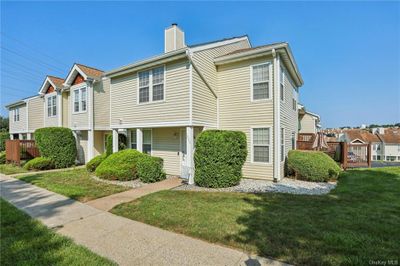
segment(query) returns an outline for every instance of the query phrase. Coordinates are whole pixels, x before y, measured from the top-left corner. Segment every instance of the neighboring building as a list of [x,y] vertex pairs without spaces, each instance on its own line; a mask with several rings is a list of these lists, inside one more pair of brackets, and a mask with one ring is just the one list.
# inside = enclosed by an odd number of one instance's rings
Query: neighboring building
[[387,161],[400,161],[400,129],[392,129],[388,128],[390,129],[384,129],[383,134],[382,133],[382,128],[377,134],[377,135],[382,142],[381,159]]
[[[278,43],[256,47],[252,47],[247,36],[243,36],[195,45],[186,45],[183,31],[175,24],[165,30],[165,52],[160,55],[103,73],[104,72],[75,63],[61,87],[48,77],[40,90],[41,95],[36,97],[42,100],[41,109],[45,111],[43,126],[51,125],[69,127],[74,131],[80,150],[80,162],[86,162],[95,155],[104,151],[104,136],[112,130],[114,151],[118,150],[118,134],[126,134],[129,147],[164,159],[164,167],[167,173],[181,176],[193,183],[194,169],[193,155],[195,139],[201,131],[208,129],[240,130],[246,134],[248,143],[248,157],[243,168],[243,175],[248,178],[271,179],[280,180],[284,174],[284,162],[289,150],[294,149],[298,130],[298,114],[299,88],[303,82],[288,43]],[[10,119],[10,134],[24,132],[25,128]],[[14,107],[26,108],[27,103],[22,101],[8,106],[11,119]],[[31,111],[21,110],[29,116]],[[55,87],[53,92],[49,86]]]
[[320,116],[314,113],[307,111],[306,110],[304,106],[300,105],[299,106],[299,116],[300,126],[299,133],[312,133],[314,134],[320,131],[321,127],[320,122]]

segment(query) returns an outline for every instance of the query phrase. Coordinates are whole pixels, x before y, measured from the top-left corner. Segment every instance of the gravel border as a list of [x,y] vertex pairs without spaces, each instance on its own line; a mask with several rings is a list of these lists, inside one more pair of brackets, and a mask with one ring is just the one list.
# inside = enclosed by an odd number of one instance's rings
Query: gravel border
[[207,188],[201,187],[194,185],[185,184],[173,189],[175,190],[196,191],[219,192],[230,192],[253,193],[263,193],[267,192],[286,193],[292,194],[315,195],[323,195],[328,193],[337,186],[335,182],[310,182],[292,179],[288,178],[285,178],[280,181],[276,183],[272,181],[251,179],[242,179],[239,185],[227,188]]

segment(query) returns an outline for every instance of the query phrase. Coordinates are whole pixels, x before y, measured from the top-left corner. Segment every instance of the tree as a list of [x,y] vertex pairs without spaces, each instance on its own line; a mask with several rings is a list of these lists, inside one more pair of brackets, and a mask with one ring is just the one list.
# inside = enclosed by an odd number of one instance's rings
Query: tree
[[9,118],[7,117],[3,117],[1,114],[0,117],[0,131],[4,131],[8,132],[9,130]]

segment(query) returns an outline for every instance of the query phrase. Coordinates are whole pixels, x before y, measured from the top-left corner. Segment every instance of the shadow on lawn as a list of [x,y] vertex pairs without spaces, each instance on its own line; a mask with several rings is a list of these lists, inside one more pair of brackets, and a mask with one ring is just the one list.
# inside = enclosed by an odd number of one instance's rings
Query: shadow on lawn
[[236,220],[241,225],[246,229],[235,235],[231,235],[228,240],[255,246],[259,255],[270,257],[299,265],[332,265],[345,264],[366,265],[371,260],[395,260],[400,258],[400,232],[399,228],[400,220],[400,176],[398,171],[378,171],[366,169],[348,171],[342,174],[337,188],[327,195],[321,196],[270,194],[265,194],[243,199],[254,207]]

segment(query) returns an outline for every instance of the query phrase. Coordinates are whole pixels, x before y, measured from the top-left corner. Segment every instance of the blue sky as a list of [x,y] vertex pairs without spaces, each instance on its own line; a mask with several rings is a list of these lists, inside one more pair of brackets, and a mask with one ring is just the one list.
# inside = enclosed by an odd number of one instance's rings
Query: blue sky
[[282,41],[289,42],[305,83],[300,90],[301,101],[309,110],[321,114],[323,127],[350,126],[373,123],[392,123],[400,121],[400,2],[205,2],[153,2],[149,3],[127,2],[7,2],[1,1],[1,114],[6,114],[4,105],[20,98],[36,94],[46,74],[65,77],[74,61],[105,70],[109,70],[163,52],[163,29],[175,21],[185,31],[187,44],[193,44],[223,38],[248,34],[253,46]]

